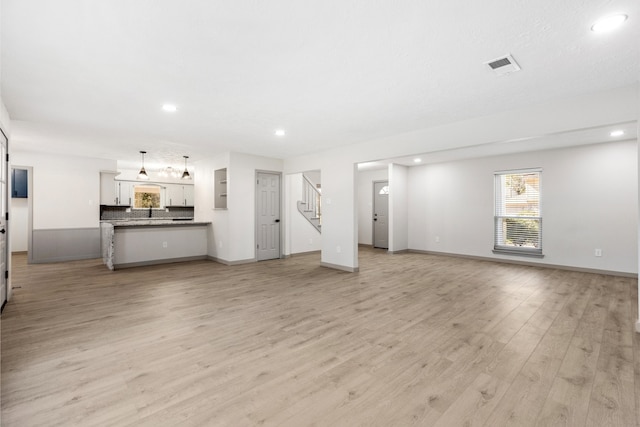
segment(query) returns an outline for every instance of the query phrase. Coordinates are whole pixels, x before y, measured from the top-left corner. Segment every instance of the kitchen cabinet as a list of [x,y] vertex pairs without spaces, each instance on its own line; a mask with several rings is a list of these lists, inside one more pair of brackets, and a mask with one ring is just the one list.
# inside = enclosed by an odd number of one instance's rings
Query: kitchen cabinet
[[100,204],[103,205],[109,205],[109,206],[118,204],[116,198],[118,193],[117,192],[115,183],[115,176],[119,174],[116,172],[111,172],[105,171],[100,173]]
[[194,186],[192,185],[184,185],[184,192],[185,206],[194,206],[194,199],[195,198],[194,191]]
[[194,206],[194,185],[172,184],[167,184],[166,186],[165,201],[167,206]]
[[115,181],[116,205],[121,206],[131,206],[133,201],[133,189],[134,183],[129,182],[125,181]]

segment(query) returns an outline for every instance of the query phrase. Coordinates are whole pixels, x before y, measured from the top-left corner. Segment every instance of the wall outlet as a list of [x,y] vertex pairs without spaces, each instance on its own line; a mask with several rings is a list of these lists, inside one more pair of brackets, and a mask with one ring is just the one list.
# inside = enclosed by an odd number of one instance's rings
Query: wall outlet
[[163,248],[167,248],[168,246],[168,244],[165,240],[163,243],[162,241],[162,246]]
[[602,255],[602,249],[596,248],[595,251],[595,256],[597,257],[601,257]]
[[438,243],[440,242],[440,237],[438,236],[435,237],[435,242]]
[[341,253],[341,247],[339,246],[336,247],[336,252],[339,253]]
[[313,240],[311,237],[309,240],[309,245],[312,245],[313,244]]

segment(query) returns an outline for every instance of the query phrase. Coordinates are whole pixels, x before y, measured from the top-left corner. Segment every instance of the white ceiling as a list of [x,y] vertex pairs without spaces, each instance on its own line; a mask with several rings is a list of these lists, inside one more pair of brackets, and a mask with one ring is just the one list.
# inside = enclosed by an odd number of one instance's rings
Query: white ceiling
[[[182,164],[182,154],[195,160],[228,150],[285,158],[553,100],[637,83],[640,72],[640,3],[636,0],[603,1],[579,0],[393,1],[338,0],[310,1],[235,1],[111,0],[102,2],[81,0],[1,0],[2,97],[12,119],[12,149],[65,152],[139,163],[139,150],[148,150],[147,162]],[[589,28],[598,17],[620,11],[630,15],[626,24],[615,33],[595,34]],[[522,72],[498,78],[483,63],[510,52],[522,67]],[[162,103],[176,103],[178,111],[172,114],[161,111]],[[284,128],[286,137],[275,137],[274,130]]]

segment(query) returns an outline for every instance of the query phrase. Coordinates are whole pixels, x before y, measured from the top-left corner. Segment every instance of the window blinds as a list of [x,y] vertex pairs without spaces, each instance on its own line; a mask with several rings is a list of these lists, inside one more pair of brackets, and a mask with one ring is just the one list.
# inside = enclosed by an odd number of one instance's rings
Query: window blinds
[[541,170],[528,170],[500,172],[495,174],[495,221],[494,250],[520,251],[540,254],[542,250],[542,223],[540,197],[540,180]]

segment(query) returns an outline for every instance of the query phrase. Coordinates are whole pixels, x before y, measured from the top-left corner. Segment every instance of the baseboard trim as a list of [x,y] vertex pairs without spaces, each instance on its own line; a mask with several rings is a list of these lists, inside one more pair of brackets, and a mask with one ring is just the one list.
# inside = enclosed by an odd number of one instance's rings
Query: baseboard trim
[[94,254],[88,254],[83,256],[79,255],[66,256],[60,257],[54,257],[39,259],[34,259],[27,263],[31,264],[41,264],[54,263],[74,261],[78,260],[99,259],[103,258]]
[[522,260],[496,258],[461,254],[444,252],[409,249],[407,252],[431,255],[455,257],[476,260],[519,265],[547,268],[551,268],[563,270],[581,272],[585,273],[600,274],[630,278],[638,278],[638,274],[625,272],[578,267],[534,262],[530,262]]
[[207,260],[207,255],[202,255],[200,256],[195,256],[175,258],[171,258],[129,263],[114,264],[114,270],[124,269],[129,268],[147,266],[165,264],[184,262],[190,261]]
[[396,254],[409,253],[409,251],[408,249],[404,249],[402,250],[394,251],[388,250],[387,252],[390,254]]
[[321,250],[312,250],[314,251],[299,252],[290,254],[285,256],[286,258],[299,255],[308,255],[317,254],[321,254]]
[[24,255],[28,254],[28,251],[12,251],[11,255]]
[[354,273],[359,272],[359,267],[349,267],[330,263],[322,262],[321,261],[320,266],[332,269]]
[[220,258],[209,256],[205,257],[209,260],[225,265],[229,266],[245,264],[257,262],[256,258],[242,260],[230,261]]

